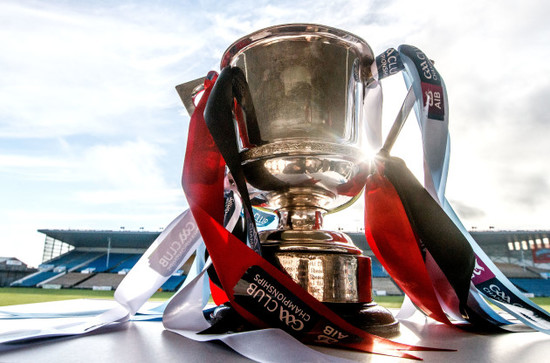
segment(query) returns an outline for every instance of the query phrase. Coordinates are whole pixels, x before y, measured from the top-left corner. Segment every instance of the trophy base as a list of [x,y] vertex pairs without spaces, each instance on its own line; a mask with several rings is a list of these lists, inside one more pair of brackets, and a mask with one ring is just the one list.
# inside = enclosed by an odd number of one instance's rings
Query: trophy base
[[[349,323],[358,328],[369,333],[385,338],[392,338],[399,334],[399,324],[390,311],[373,302],[368,303],[323,303],[329,308],[338,315]],[[206,317],[211,323],[211,327],[200,333],[203,334],[220,334],[230,332],[242,332],[255,329],[251,324],[247,322],[231,307],[229,303],[225,303],[212,310]]]
[[374,302],[366,303],[327,303],[323,303],[338,315],[349,323],[358,328],[369,333],[385,338],[390,338],[399,334],[399,323],[390,311]]
[[375,303],[372,298],[371,259],[361,254],[360,250],[354,246],[348,236],[339,232],[316,230],[303,231],[291,230],[278,230],[276,231],[265,231],[260,234],[262,241],[264,257],[276,267],[288,274],[296,283],[342,318],[354,326],[369,333],[384,337],[391,337],[399,333],[399,324],[389,310]]

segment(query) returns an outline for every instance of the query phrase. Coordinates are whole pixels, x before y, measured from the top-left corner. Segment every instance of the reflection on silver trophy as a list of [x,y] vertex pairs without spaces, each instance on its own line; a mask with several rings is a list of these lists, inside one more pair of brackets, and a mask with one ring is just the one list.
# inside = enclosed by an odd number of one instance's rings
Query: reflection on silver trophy
[[[371,296],[371,261],[341,232],[322,230],[323,214],[344,209],[360,196],[368,174],[369,165],[363,151],[368,147],[364,133],[364,101],[372,76],[371,71],[374,55],[368,44],[357,36],[334,28],[309,24],[290,24],[263,29],[240,39],[228,48],[222,57],[221,68],[231,67],[239,74],[249,91],[248,107],[236,102],[232,111],[237,131],[241,162],[248,184],[258,193],[263,201],[262,207],[275,211],[279,217],[279,229],[260,232],[263,257],[290,275],[294,281],[349,322],[367,331],[381,335],[393,335],[398,329],[398,323],[388,311],[374,303]],[[256,117],[249,117],[251,108]]]

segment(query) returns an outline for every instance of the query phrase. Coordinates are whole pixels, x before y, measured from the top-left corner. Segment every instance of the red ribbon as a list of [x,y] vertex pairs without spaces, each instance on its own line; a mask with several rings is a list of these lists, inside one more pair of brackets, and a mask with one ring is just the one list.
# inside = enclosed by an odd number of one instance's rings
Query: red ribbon
[[[419,248],[416,236],[412,229],[399,195],[389,180],[378,173],[368,176],[365,195],[365,234],[368,242],[376,257],[404,292],[410,297],[411,301],[427,315],[436,320],[447,324],[451,323],[439,304],[436,294]],[[413,273],[415,278],[410,278]]]

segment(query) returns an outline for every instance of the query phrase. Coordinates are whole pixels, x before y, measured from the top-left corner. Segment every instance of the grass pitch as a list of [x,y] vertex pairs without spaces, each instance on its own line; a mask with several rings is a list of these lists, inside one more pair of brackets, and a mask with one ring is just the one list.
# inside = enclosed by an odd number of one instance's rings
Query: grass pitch
[[[75,299],[113,299],[114,291],[101,291],[74,289],[65,289],[55,290],[36,288],[0,288],[0,306],[14,305],[34,303]],[[403,296],[376,296],[375,301],[379,304],[387,308],[399,308],[403,300]],[[550,297],[540,297],[530,299],[547,311],[550,311]],[[172,296],[174,292],[156,292],[150,300],[157,301],[161,301],[166,300]]]
[[[14,305],[45,302],[65,300],[76,299],[113,299],[114,291],[99,291],[79,289],[63,289],[57,290],[53,289],[31,288],[0,288],[0,306]],[[153,295],[152,300],[162,301],[167,299],[174,294],[170,292],[158,292]]]

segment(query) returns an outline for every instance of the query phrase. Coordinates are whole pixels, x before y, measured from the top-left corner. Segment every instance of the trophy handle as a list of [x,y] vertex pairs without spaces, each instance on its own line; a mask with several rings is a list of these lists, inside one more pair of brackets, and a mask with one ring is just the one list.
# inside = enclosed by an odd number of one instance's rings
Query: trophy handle
[[204,85],[205,77],[201,77],[190,81],[176,86],[176,90],[182,101],[189,115],[191,117],[195,109],[195,106],[193,102],[193,99],[196,94],[204,89]]
[[336,213],[345,209],[351,206],[352,205],[362,196],[364,190],[363,188],[360,192],[348,201],[337,207],[330,209],[326,211],[325,215],[328,215]]

